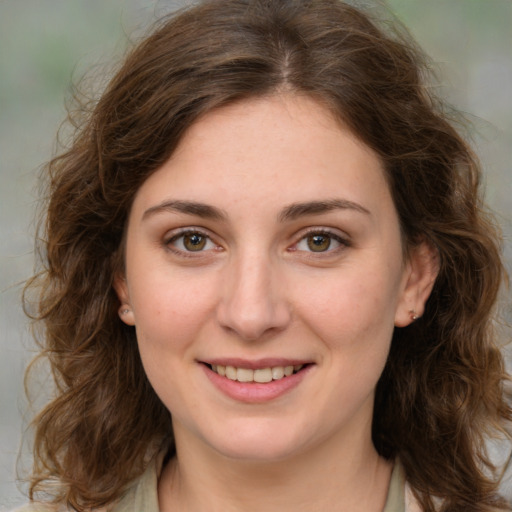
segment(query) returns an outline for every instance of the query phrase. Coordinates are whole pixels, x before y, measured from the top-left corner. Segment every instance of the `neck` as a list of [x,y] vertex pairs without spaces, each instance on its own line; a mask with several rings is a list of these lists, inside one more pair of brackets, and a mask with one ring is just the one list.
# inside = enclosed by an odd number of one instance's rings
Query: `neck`
[[355,439],[350,437],[350,442],[326,441],[310,449],[285,460],[269,461],[252,461],[227,458],[202,443],[180,443],[177,435],[177,455],[164,469],[159,482],[160,511],[185,510],[192,512],[227,512],[243,510],[248,512],[259,511],[274,512],[288,510],[307,512],[322,510],[361,512],[381,512],[384,507],[392,468],[392,464],[379,457],[365,431]]

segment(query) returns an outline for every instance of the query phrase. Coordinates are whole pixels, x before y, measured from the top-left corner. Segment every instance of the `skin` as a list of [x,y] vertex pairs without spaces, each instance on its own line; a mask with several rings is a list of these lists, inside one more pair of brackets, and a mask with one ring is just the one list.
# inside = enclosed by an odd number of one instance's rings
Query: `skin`
[[[425,243],[413,248],[405,262],[398,218],[379,158],[314,100],[303,96],[284,94],[240,102],[207,114],[189,129],[169,161],[147,179],[136,194],[128,221],[126,244],[126,275],[116,277],[115,287],[121,302],[121,319],[135,328],[144,367],[156,392],[172,414],[177,456],[164,469],[158,485],[161,510],[324,510],[381,511],[384,505],[392,466],[378,456],[371,441],[371,422],[375,387],[386,361],[393,329],[411,323],[413,310],[420,316],[436,275],[435,253]],[[307,362],[307,369],[294,387],[274,398],[247,402],[225,394],[208,376],[207,363],[220,358],[238,358],[255,364],[264,357]]]

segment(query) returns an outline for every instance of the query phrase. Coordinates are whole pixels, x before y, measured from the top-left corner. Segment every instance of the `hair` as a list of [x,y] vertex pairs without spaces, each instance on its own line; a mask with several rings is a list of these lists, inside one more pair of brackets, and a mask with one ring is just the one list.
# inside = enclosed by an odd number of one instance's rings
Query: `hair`
[[502,431],[512,415],[504,395],[506,372],[493,325],[498,292],[504,276],[497,228],[481,202],[479,164],[440,103],[426,87],[427,61],[406,35],[384,29],[358,9],[337,0],[209,0],[162,21],[155,31],[129,52],[123,64],[90,111],[84,111],[69,148],[46,166],[48,194],[43,232],[43,269],[28,283],[26,292],[38,292],[36,320],[42,327],[41,352],[49,361],[58,393],[35,418],[34,463],[29,498],[48,492],[52,500],[83,511],[117,501],[132,480],[142,473],[151,457],[166,446],[173,451],[171,417],[149,384],[139,356],[134,329],[119,321],[119,302],[113,289],[114,276],[123,270],[123,235],[132,201],[141,184],[168,159],[188,128],[204,114],[231,103],[284,91],[309,96],[322,104],[381,158],[398,214],[406,251],[423,240],[437,248],[440,270],[423,317],[408,327],[395,329],[386,367],[377,386],[373,422],[373,443],[382,457],[400,459],[410,485],[425,511],[485,511],[507,506],[499,498],[485,444],[486,438]]

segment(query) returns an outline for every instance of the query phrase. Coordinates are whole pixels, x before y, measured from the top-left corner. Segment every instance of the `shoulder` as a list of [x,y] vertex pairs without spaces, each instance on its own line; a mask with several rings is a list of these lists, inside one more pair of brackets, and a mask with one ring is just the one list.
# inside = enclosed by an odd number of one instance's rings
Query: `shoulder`
[[45,504],[41,503],[32,502],[15,509],[11,510],[11,512],[58,512],[58,508],[49,504]]
[[121,500],[113,507],[112,512],[140,512],[142,509],[145,512],[158,512],[159,508],[158,499],[158,479],[161,472],[165,453],[161,453],[151,462],[145,472],[137,479],[133,483]]
[[[71,509],[69,509],[64,506],[54,505],[49,503],[35,502],[31,502],[10,511],[11,512],[66,512]],[[95,509],[95,512],[105,512],[105,509]]]
[[[165,453],[157,455],[150,463],[144,473],[132,483],[120,501],[108,508],[112,512],[139,512],[143,510],[145,512],[158,512],[159,508],[158,503],[157,485],[162,466]],[[49,503],[35,502],[30,502],[9,512],[67,512],[71,510],[64,505],[53,505]],[[106,512],[106,509],[93,509],[97,512]]]
[[417,501],[409,484],[406,481],[405,486],[405,512],[422,512],[422,509]]

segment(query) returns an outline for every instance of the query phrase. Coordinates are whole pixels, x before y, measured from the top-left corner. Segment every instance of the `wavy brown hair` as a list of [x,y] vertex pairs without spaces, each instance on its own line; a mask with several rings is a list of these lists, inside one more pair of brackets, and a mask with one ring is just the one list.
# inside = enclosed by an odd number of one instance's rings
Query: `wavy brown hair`
[[162,21],[153,33],[132,50],[92,110],[85,111],[68,150],[47,164],[48,204],[43,230],[43,269],[28,285],[28,292],[38,291],[36,320],[42,327],[42,355],[49,359],[58,394],[35,419],[35,460],[30,491],[32,500],[42,491],[50,492],[52,499],[82,511],[106,505],[118,499],[131,481],[143,472],[149,458],[166,443],[172,451],[170,415],[149,385],[140,360],[134,330],[118,320],[119,303],[111,284],[123,265],[123,234],[133,196],[144,181],[168,159],[187,129],[203,114],[233,102],[286,90],[308,95],[323,104],[381,157],[401,224],[405,249],[425,240],[437,248],[441,269],[423,317],[408,327],[395,329],[389,359],[377,388],[373,424],[373,441],[381,456],[400,458],[408,480],[426,512],[435,511],[435,498],[440,498],[442,511],[485,511],[505,506],[498,498],[485,449],[485,437],[500,431],[512,413],[503,396],[506,374],[493,329],[493,313],[503,273],[497,232],[480,199],[478,162],[423,81],[427,71],[423,57],[407,37],[381,28],[361,11],[337,0],[209,0]]

